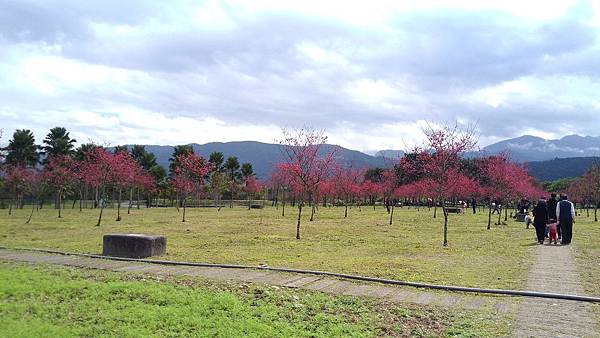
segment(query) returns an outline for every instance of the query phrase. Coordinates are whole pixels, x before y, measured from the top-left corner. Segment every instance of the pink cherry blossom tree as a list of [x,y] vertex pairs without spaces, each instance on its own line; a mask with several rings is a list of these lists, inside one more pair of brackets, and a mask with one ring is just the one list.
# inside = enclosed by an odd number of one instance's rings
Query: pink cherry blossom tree
[[292,180],[292,187],[294,188],[297,201],[298,211],[298,215],[296,227],[296,239],[300,239],[300,232],[302,209],[307,201],[313,208],[311,215],[311,221],[314,215],[314,202],[319,184],[328,177],[335,162],[336,149],[331,147],[325,147],[327,138],[322,131],[317,131],[307,128],[288,131],[283,129],[283,136],[279,143],[281,147],[284,159],[284,163],[280,163],[281,168],[287,171]]
[[[18,165],[12,166],[6,166],[6,169],[4,183],[9,191],[11,192],[14,197],[15,209],[23,209],[24,197],[31,189],[32,177],[34,175],[34,171],[30,168]],[[12,215],[12,204],[10,201],[8,214]]]
[[364,177],[364,170],[360,170],[355,168],[343,168],[337,165],[334,169],[334,173],[333,180],[336,194],[344,201],[345,210],[344,214],[344,218],[347,218],[348,214],[348,205],[350,198],[360,195],[360,185]]
[[444,217],[443,236],[443,246],[448,246],[448,214],[445,203],[447,199],[451,197],[453,190],[458,183],[461,163],[460,160],[463,153],[472,149],[477,144],[474,127],[461,128],[457,123],[454,126],[444,125],[440,127],[428,126],[424,131],[426,138],[426,142],[421,150],[417,152],[420,159],[424,164],[425,177],[430,181],[431,196],[441,204]]
[[248,210],[252,209],[251,208],[252,197],[259,193],[263,190],[263,185],[258,181],[254,175],[252,175],[248,177],[244,183],[244,191],[246,192],[248,199]]
[[187,154],[182,154],[177,157],[177,164],[175,168],[174,177],[172,181],[173,185],[177,190],[182,198],[183,204],[183,213],[182,222],[185,222],[187,199],[191,194],[198,194],[201,192],[204,185],[204,178],[212,169],[212,164],[207,161],[202,157],[191,153],[185,153]]
[[114,164],[114,154],[101,147],[93,147],[85,153],[83,161],[79,170],[84,182],[96,190],[96,196],[100,209],[98,220],[96,226],[100,226],[101,224],[103,212],[106,204],[105,197],[106,191],[110,185],[113,176]]
[[58,213],[58,218],[62,218],[61,210],[62,208],[62,200],[65,194],[76,181],[73,171],[74,166],[74,161],[70,156],[64,155],[60,155],[56,156],[53,156],[44,168],[43,175],[43,179],[45,183],[50,189],[56,193],[56,197]]

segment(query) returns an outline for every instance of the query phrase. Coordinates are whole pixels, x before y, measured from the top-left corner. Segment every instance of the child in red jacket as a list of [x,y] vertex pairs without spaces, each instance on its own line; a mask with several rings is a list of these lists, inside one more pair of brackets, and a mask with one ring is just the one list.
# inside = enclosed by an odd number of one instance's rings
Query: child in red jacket
[[555,219],[550,219],[549,222],[546,227],[548,228],[549,232],[549,243],[550,245],[553,241],[556,246],[558,240],[557,229],[559,225],[559,221],[558,223]]

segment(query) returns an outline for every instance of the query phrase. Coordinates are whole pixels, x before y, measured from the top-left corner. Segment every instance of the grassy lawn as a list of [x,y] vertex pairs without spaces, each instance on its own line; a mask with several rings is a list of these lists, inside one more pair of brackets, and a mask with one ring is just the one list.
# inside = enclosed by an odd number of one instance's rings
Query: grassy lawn
[[320,293],[252,285],[238,285],[210,282],[200,279],[164,278],[71,268],[35,266],[0,262],[0,332],[7,337],[38,337],[45,336],[64,337],[87,336],[150,337],[200,336],[213,337],[357,337],[388,336],[434,337],[443,336],[477,337],[505,335],[509,331],[508,319],[493,313],[455,311],[451,314],[439,308],[407,307],[348,297],[336,297]]
[[303,220],[301,241],[294,239],[296,210],[288,207],[284,218],[277,209],[249,210],[239,207],[234,209],[225,208],[220,211],[210,208],[188,209],[187,223],[181,223],[181,215],[175,208],[133,210],[131,215],[125,214],[121,222],[114,222],[116,210],[106,209],[102,227],[94,227],[98,210],[65,210],[63,219],[57,219],[55,210],[46,208],[35,213],[31,224],[25,224],[29,210],[17,210],[9,217],[6,210],[0,210],[4,214],[0,220],[0,245],[10,247],[55,248],[70,251],[93,253],[101,252],[102,235],[111,232],[162,234],[167,235],[168,253],[165,259],[209,262],[232,263],[318,269],[425,282],[487,287],[522,288],[529,269],[534,229],[524,229],[524,225],[509,220],[508,226],[496,226],[486,231],[487,214],[450,215],[449,248],[442,247],[442,217],[432,218],[433,210],[396,209],[392,226],[388,225],[388,215],[383,208],[352,208],[347,219],[343,219],[343,208],[320,208],[313,223]]
[[[573,240],[572,245],[575,252],[575,257],[578,264],[580,273],[584,283],[586,293],[591,295],[600,296],[600,283],[598,282],[600,275],[600,222],[594,222],[593,214],[588,219],[585,212],[581,212],[581,216],[579,216],[577,223],[574,224],[573,233]],[[596,305],[595,309],[598,316],[598,320],[600,323],[600,306]]]

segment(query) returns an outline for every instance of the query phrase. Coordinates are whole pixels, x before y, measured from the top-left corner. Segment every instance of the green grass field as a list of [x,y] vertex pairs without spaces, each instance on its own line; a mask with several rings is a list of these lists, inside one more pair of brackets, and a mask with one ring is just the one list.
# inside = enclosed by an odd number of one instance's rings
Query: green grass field
[[[575,249],[575,256],[584,285],[586,293],[591,295],[600,296],[600,285],[599,281],[600,273],[600,222],[593,222],[593,217],[587,218],[585,212],[581,212],[578,222],[574,224],[574,234],[573,241]],[[600,323],[600,305],[595,305],[595,309],[598,320]]]
[[[531,264],[535,232],[510,219],[507,224],[486,229],[487,214],[450,215],[449,247],[442,247],[442,217],[432,218],[433,210],[396,209],[393,226],[388,225],[389,216],[382,207],[351,208],[348,219],[343,219],[343,208],[319,208],[314,222],[303,217],[302,240],[295,240],[295,209],[289,207],[284,218],[277,209],[252,210],[239,207],[231,209],[196,208],[187,210],[187,222],[181,223],[181,214],[174,208],[132,210],[131,216],[124,213],[122,222],[116,222],[116,209],[106,209],[102,227],[95,227],[98,210],[64,210],[62,219],[57,219],[56,210],[47,208],[35,212],[31,224],[24,224],[30,210],[16,210],[9,216],[7,210],[0,210],[0,245],[7,247],[47,248],[89,253],[101,253],[102,234],[114,232],[162,234],[168,238],[168,254],[164,259],[305,268],[437,283],[487,287],[523,289]],[[101,335],[137,336],[152,333],[162,336],[193,335],[192,329],[209,335],[234,336],[252,333],[257,336],[386,336],[497,336],[509,333],[511,318],[480,312],[447,311],[436,308],[400,307],[368,300],[337,297],[297,290],[272,289],[254,285],[244,286],[203,281],[156,280],[105,272],[19,265],[3,263],[1,267],[0,278],[0,329],[12,336],[36,336],[41,332],[55,333],[60,336],[86,336],[97,332]],[[583,214],[575,225],[573,245],[587,293],[600,296],[597,280],[600,273],[600,225]],[[238,326],[226,324],[239,315],[241,319]],[[197,318],[195,313],[203,313],[205,317]],[[298,299],[307,300],[298,306]]]
[[349,297],[336,297],[317,292],[274,288],[256,285],[240,285],[210,282],[205,280],[174,278],[167,279],[90,270],[0,263],[0,331],[4,337],[108,337],[177,337],[182,336],[213,337],[350,337],[396,336],[401,337],[480,337],[506,335],[509,327],[507,318],[490,312],[462,312],[457,310],[451,314],[439,308],[401,306]]
[[63,219],[58,219],[54,209],[45,209],[35,213],[31,224],[25,224],[29,210],[15,210],[11,216],[5,214],[0,220],[0,245],[8,247],[48,248],[89,253],[101,253],[102,234],[115,232],[161,234],[166,235],[168,242],[168,254],[165,259],[176,260],[244,264],[316,269],[425,282],[487,287],[522,288],[530,266],[530,254],[533,243],[534,231],[510,220],[508,226],[496,226],[486,231],[487,214],[450,215],[449,236],[450,245],[446,249],[442,245],[442,217],[432,218],[433,210],[396,209],[393,226],[388,225],[388,215],[383,208],[352,208],[347,219],[343,219],[343,208],[319,208],[315,221],[309,222],[307,216],[303,220],[301,241],[295,239],[295,209],[289,207],[284,218],[277,209],[249,210],[239,207],[234,209],[225,208],[220,211],[210,208],[188,209],[187,222],[181,223],[181,214],[174,208],[133,210],[131,215],[124,215],[122,222],[115,222],[116,210],[106,209],[102,227],[94,227],[98,210],[65,210]]

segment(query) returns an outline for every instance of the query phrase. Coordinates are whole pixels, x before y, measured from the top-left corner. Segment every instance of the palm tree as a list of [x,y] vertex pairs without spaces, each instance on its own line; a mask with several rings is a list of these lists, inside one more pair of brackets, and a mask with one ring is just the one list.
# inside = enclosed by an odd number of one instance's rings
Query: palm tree
[[76,140],[71,138],[67,130],[63,127],[55,127],[49,130],[51,131],[46,135],[46,138],[42,141],[45,145],[41,147],[44,153],[44,154],[48,156],[44,159],[44,163],[48,162],[50,158],[59,155],[67,155],[71,156],[74,155],[74,143],[76,143]]
[[[243,163],[241,167],[241,175],[242,181],[244,185],[247,185],[248,183],[249,178],[255,175],[253,171],[253,167],[251,163]],[[250,197],[250,193],[248,193],[248,210],[250,210],[251,206]]]
[[120,152],[127,152],[129,151],[127,147],[128,146],[122,145],[118,145],[114,147],[113,152],[115,154],[116,154]]
[[35,143],[35,139],[33,133],[29,130],[23,129],[19,129],[14,132],[13,137],[9,142],[7,149],[6,163],[12,165],[27,167],[28,166],[34,166],[38,163],[39,155],[38,151],[39,147]]
[[209,156],[209,161],[213,166],[213,170],[219,172],[223,171],[224,156],[222,152],[212,152]]
[[191,154],[195,153],[191,145],[179,145],[175,147],[172,155],[169,159],[170,164],[169,167],[169,175],[172,177],[174,173],[176,167],[178,166],[177,157],[184,154]]
[[233,200],[236,184],[240,177],[240,171],[239,173],[240,165],[237,157],[228,157],[224,165],[224,167],[227,171],[229,177],[230,185],[230,208],[234,207],[233,206]]
[[241,172],[242,178],[244,181],[248,179],[249,177],[254,175],[253,167],[251,163],[243,163],[241,167]]
[[81,161],[85,159],[85,154],[89,151],[97,147],[98,147],[98,145],[91,143],[87,143],[85,144],[81,144],[75,151],[74,157],[77,161]]
[[131,154],[134,160],[135,160],[146,170],[148,170],[156,165],[157,165],[157,161],[156,156],[152,153],[147,151],[143,145],[134,145],[131,150]]

